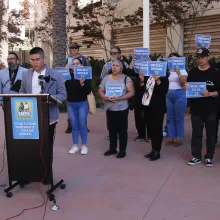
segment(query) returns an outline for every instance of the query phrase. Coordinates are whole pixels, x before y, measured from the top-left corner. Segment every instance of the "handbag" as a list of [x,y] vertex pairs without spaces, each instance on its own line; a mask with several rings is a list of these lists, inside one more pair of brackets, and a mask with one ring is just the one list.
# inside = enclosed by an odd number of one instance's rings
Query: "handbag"
[[[134,101],[133,97],[131,98],[129,98],[128,101],[129,110],[133,110],[134,108]],[[126,87],[126,83],[127,75],[124,80],[124,83]]]
[[88,104],[89,108],[89,113],[91,114],[95,114],[96,112],[96,101],[92,91],[91,92],[91,93],[87,95]]

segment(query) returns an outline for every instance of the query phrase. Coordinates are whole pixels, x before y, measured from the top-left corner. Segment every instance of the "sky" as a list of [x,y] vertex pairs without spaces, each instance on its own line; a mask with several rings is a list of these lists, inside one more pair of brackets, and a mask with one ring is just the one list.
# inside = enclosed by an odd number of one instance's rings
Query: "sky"
[[[10,10],[15,9],[20,10],[21,8],[21,4],[19,3],[24,1],[22,0],[6,0],[4,1],[9,1],[9,8]],[[87,4],[92,2],[92,0],[79,0],[79,6],[82,7],[86,6]],[[93,0],[93,2],[96,2],[101,0]]]
[[21,9],[20,1],[21,2],[23,1],[21,0],[9,0],[9,9],[17,9],[17,10]]
[[[21,0],[9,0],[9,9],[17,9],[17,10],[21,9],[21,7],[20,2],[24,2]],[[91,2],[92,0],[79,0],[79,3],[81,7],[82,7]],[[93,0],[94,3],[95,2],[100,1],[98,0]]]
[[[89,2],[90,4],[92,0],[79,0],[79,6],[82,7],[86,6]],[[94,3],[99,1],[101,0],[93,0]]]

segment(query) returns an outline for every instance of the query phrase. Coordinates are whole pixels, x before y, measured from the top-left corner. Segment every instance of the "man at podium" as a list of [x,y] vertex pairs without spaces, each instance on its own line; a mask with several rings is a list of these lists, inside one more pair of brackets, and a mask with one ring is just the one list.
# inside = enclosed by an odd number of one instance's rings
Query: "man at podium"
[[[21,85],[22,76],[23,72],[27,70],[28,69],[24,68],[19,65],[19,59],[18,55],[14,52],[9,52],[7,59],[8,67],[0,71],[0,93],[3,94],[10,94],[19,93],[19,92]],[[0,106],[2,103],[2,101],[0,101]]]
[[[66,100],[66,90],[64,84],[64,80],[62,74],[50,68],[45,63],[45,58],[43,49],[39,47],[35,47],[30,50],[30,60],[33,67],[27,71],[22,75],[22,81],[21,86],[20,93],[31,94],[37,94],[41,93],[49,94],[58,100],[62,102],[62,101]],[[51,103],[49,107],[49,119],[50,123],[49,128],[49,146],[52,150],[53,146],[54,133],[57,122],[58,122],[59,114],[58,103]],[[24,110],[25,108],[25,102],[24,104]]]

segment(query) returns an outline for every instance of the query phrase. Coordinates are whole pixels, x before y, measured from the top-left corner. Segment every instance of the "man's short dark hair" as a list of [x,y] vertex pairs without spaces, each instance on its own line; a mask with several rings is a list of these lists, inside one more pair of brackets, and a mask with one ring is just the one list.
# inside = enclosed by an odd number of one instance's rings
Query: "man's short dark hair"
[[39,54],[44,57],[44,50],[42,48],[38,47],[35,47],[30,50],[30,55],[37,54]]
[[175,57],[173,56],[177,57],[181,57],[178,53],[174,52],[170,53],[171,54],[167,57]]
[[19,59],[19,58],[17,54],[18,53],[16,53],[12,51],[13,52],[9,52],[8,55],[14,55],[15,56],[18,61]]

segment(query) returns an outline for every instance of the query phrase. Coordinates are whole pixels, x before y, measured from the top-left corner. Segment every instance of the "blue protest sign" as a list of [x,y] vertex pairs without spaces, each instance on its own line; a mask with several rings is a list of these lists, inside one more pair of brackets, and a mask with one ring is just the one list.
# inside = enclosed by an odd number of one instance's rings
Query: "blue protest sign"
[[11,100],[12,123],[13,137],[13,139],[39,139],[38,117],[37,100],[35,97],[23,98],[12,97]]
[[68,64],[69,68],[73,68],[72,63],[73,59],[74,58],[69,56],[68,59]]
[[185,57],[172,57],[168,59],[168,69],[171,70],[175,70],[173,69],[178,68],[180,70],[185,70],[185,64],[186,60]]
[[204,47],[208,49],[209,48],[211,43],[211,38],[213,38],[209,35],[206,35],[196,34],[195,37],[196,46],[197,48]]
[[139,72],[145,73],[144,74],[144,76],[148,76],[148,72],[149,66],[147,61],[143,61],[139,63]]
[[133,59],[134,71],[139,74],[140,72],[144,73],[145,76],[147,76],[148,72],[148,62],[146,61],[144,61]]
[[151,61],[149,61],[148,64],[148,76],[150,76],[154,74],[158,74],[157,75],[162,77],[165,76],[166,76],[167,68],[167,62]]
[[132,60],[135,73],[139,73],[140,71],[140,61],[136,59],[134,59]]
[[107,62],[107,71],[109,72],[112,68],[112,62]]
[[122,95],[124,88],[124,84],[106,84],[105,89],[106,93],[105,96],[108,97],[118,97]]
[[134,54],[136,57],[136,59],[141,60],[148,60],[149,58],[149,48],[134,48]]
[[202,95],[202,91],[206,90],[206,82],[188,82],[185,84],[189,85],[189,87],[187,91],[186,92],[186,97],[189,98],[194,98],[205,97]]
[[65,81],[66,80],[70,80],[71,78],[69,70],[69,68],[61,67],[55,67],[55,70],[63,75]]
[[75,79],[79,79],[81,78],[86,80],[87,79],[92,79],[92,70],[91,66],[74,66],[74,77]]

